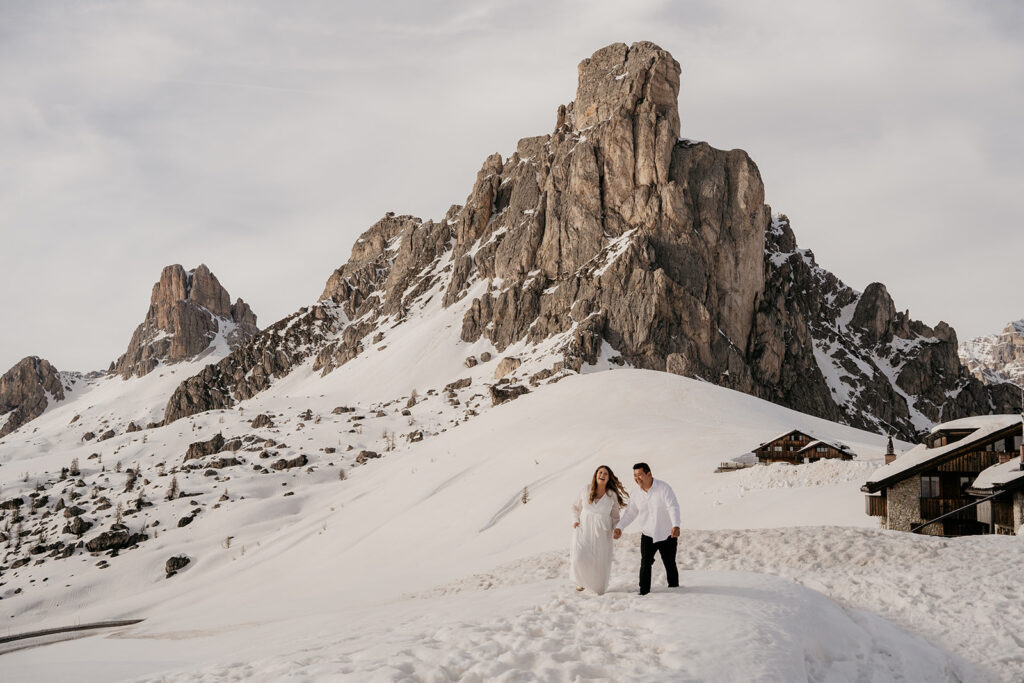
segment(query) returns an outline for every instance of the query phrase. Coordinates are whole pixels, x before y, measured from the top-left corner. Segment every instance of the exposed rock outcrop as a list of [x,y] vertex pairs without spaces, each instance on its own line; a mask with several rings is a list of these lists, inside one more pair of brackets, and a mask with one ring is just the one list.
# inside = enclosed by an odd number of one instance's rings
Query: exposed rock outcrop
[[[771,217],[758,168],[743,150],[726,151],[679,138],[678,98],[680,67],[671,55],[650,42],[608,45],[580,64],[576,101],[559,108],[552,134],[521,139],[511,157],[487,156],[464,206],[453,205],[440,223],[390,213],[356,240],[349,261],[330,276],[319,303],[281,321],[224,360],[181,385],[167,406],[166,421],[204,410],[228,407],[259,392],[312,356],[313,368],[325,374],[385,340],[387,332],[436,299],[462,316],[460,339],[472,345],[485,338],[501,355],[514,344],[552,350],[547,367],[576,371],[604,356],[615,363],[697,377],[822,417],[910,438],[936,420],[1004,408],[1006,388],[987,388],[965,373],[955,356],[956,334],[943,322],[933,329],[900,313],[881,283],[857,293],[817,265],[810,251],[798,249],[788,219]],[[511,389],[488,387],[495,403]]]
[[961,342],[958,349],[960,358],[974,376],[988,384],[1011,383],[1024,388],[1024,319],[1008,323],[1000,334],[984,336]]
[[65,391],[60,373],[48,361],[31,355],[21,360],[0,377],[0,437],[7,435],[42,414],[51,401],[59,401],[65,399]]
[[111,530],[100,534],[86,543],[85,546],[89,552],[100,552],[108,550],[117,550],[128,548],[141,542],[148,538],[147,534],[137,533],[131,533],[126,530]]
[[232,305],[227,291],[205,264],[186,272],[180,264],[164,267],[159,281],[153,287],[150,306],[143,323],[136,328],[126,353],[111,365],[111,371],[126,378],[148,374],[162,361],[170,363],[197,358],[214,350],[212,346],[219,333],[223,334],[228,347],[233,350],[258,333],[256,316],[245,302],[238,298]]
[[[874,282],[860,294],[817,265],[812,252],[798,248],[787,218],[781,215],[771,226],[766,244],[766,288],[756,327],[755,358],[767,392],[759,395],[802,411],[878,432],[896,432],[908,440],[936,422],[992,412],[1015,412],[1009,385],[986,387],[969,375],[957,358],[956,332],[942,321],[934,329],[897,310],[884,285]],[[809,341],[814,354],[803,351]]]
[[177,555],[169,558],[165,563],[165,568],[166,578],[170,578],[176,574],[182,569],[190,564],[191,560],[187,555]]

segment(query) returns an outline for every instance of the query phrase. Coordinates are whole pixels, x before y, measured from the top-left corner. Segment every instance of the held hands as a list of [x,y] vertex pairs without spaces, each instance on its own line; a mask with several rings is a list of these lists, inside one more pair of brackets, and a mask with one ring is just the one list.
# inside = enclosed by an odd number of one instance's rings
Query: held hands
[[671,530],[670,536],[673,538],[679,538],[680,534],[680,528],[678,527],[673,527]]
[[620,538],[622,533],[620,529],[616,528],[613,532],[613,537],[614,539],[618,539]]
[[574,529],[578,527],[580,523],[578,521],[573,523],[573,527]]

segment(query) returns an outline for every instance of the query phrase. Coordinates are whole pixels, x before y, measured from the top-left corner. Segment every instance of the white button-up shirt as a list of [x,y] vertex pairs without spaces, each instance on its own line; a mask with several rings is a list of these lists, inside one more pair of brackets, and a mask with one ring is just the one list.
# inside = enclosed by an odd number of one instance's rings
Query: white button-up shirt
[[626,527],[635,519],[639,519],[642,533],[652,538],[656,542],[665,541],[671,534],[671,528],[680,526],[680,511],[678,502],[673,490],[668,484],[660,480],[654,479],[649,490],[645,492],[639,488],[630,497],[629,503],[616,526],[620,530]]

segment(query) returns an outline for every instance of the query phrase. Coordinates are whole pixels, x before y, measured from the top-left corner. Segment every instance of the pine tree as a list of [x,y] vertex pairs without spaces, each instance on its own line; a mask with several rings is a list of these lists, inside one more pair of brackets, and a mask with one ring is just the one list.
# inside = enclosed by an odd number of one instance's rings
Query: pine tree
[[176,499],[179,495],[180,491],[176,476],[173,476],[167,492],[166,499],[169,501]]

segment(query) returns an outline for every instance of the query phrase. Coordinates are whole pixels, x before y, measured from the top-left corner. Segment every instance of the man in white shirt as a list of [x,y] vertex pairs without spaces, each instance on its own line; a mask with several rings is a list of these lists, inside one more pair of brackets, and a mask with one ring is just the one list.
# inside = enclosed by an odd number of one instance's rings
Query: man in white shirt
[[623,529],[638,517],[641,525],[641,565],[639,575],[639,593],[644,596],[650,592],[651,572],[656,552],[660,555],[666,571],[668,587],[678,587],[678,572],[675,560],[678,538],[680,534],[680,512],[677,499],[671,487],[663,481],[655,480],[647,463],[642,462],[634,465],[634,479],[641,490],[632,496],[613,533],[615,539],[620,538]]

